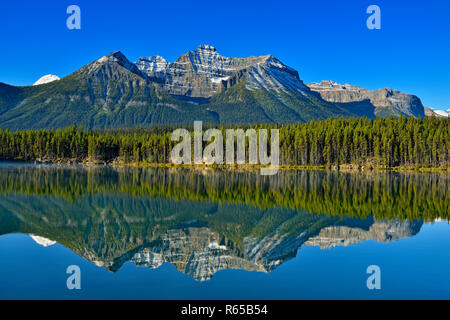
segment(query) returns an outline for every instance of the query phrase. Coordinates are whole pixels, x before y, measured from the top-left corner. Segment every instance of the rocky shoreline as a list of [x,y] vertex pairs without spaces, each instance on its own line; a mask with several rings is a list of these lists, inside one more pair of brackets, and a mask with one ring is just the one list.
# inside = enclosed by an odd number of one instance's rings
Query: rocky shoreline
[[[128,167],[139,167],[143,168],[148,167],[185,168],[207,170],[219,169],[224,170],[257,170],[268,166],[262,165],[248,165],[250,164],[240,165],[236,164],[232,165],[219,165],[215,164],[211,165],[201,164],[184,164],[162,163],[136,162],[126,162],[116,159],[112,161],[102,161],[87,159],[41,159],[39,158],[31,161],[17,160],[17,159],[12,162],[30,162],[36,164],[52,164],[71,165],[94,166]],[[404,171],[427,172],[450,172],[450,167],[431,167],[409,166],[394,167],[382,166],[377,166],[369,164],[343,164],[338,166],[336,165],[309,166],[295,165],[279,165],[277,169],[284,170],[306,170],[329,171],[352,172],[390,171]]]

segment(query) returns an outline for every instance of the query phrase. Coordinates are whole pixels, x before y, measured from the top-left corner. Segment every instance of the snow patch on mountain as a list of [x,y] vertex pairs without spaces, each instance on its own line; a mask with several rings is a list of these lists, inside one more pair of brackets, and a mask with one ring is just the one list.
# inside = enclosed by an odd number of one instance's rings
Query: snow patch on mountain
[[445,117],[449,117],[450,115],[450,109],[444,110],[439,109],[435,109],[431,107],[427,107],[425,111],[426,111],[426,115],[429,116]]
[[163,72],[166,70],[168,63],[163,57],[159,56],[153,56],[149,57],[142,57],[135,63],[138,68],[142,71],[148,74],[159,73]]
[[228,76],[225,77],[213,78],[209,79],[212,81],[210,82],[217,83],[221,83],[222,81],[226,81],[231,78]]
[[31,238],[38,244],[44,247],[48,247],[53,245],[56,244],[56,241],[51,240],[40,236],[34,235],[30,235]]
[[435,113],[441,116],[445,117],[449,117],[449,112],[444,110],[433,110],[434,112]]
[[58,76],[50,74],[49,74],[47,75],[46,75],[37,80],[33,85],[33,86],[40,85],[48,83],[59,80],[61,79]]

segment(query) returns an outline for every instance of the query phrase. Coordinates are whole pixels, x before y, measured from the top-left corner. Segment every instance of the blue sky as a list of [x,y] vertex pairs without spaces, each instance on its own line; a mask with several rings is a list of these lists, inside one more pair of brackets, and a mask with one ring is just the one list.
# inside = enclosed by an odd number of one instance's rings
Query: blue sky
[[[450,0],[409,1],[351,0],[270,1],[236,0],[218,1],[136,1],[74,0],[42,1],[2,0],[0,6],[0,82],[16,85],[30,85],[43,75],[51,73],[61,77],[104,55],[117,50],[121,51],[133,62],[141,56],[161,55],[171,62],[184,52],[195,49],[199,44],[206,43],[215,46],[222,55],[237,57],[272,54],[288,65],[298,70],[302,80],[309,82],[328,80],[358,85],[370,89],[389,87],[419,96],[425,105],[440,109],[450,109]],[[66,9],[71,3],[81,7],[81,30],[68,30],[66,26]],[[366,9],[371,3],[381,7],[381,30],[368,30]]]

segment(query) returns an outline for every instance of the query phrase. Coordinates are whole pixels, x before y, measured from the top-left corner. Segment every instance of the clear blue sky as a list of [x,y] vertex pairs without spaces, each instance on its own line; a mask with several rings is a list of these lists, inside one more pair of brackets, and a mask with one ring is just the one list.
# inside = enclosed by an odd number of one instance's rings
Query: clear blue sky
[[[120,50],[133,62],[140,56],[161,55],[170,61],[203,43],[214,45],[222,55],[237,57],[256,55],[273,54],[286,64],[298,70],[303,81],[308,82],[332,79],[338,82],[355,84],[370,89],[389,87],[420,96],[425,105],[439,109],[450,108],[450,0],[411,1],[403,0],[366,0],[255,1],[251,0],[203,1],[136,1],[74,0],[42,1],[2,0],[0,4],[0,82],[18,85],[29,85],[45,74],[67,75],[86,64],[113,51]],[[66,25],[66,8],[72,4],[80,5],[82,15],[81,30],[67,30]],[[366,7],[376,3],[381,9],[381,30],[369,30],[366,26]]]

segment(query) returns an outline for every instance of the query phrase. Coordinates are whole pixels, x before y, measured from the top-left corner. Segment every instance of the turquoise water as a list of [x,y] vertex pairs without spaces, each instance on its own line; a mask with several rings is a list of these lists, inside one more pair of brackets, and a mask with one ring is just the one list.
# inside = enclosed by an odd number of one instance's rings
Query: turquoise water
[[[308,299],[450,299],[450,226],[448,222],[448,174],[412,174],[378,173],[369,175],[315,172],[285,172],[274,178],[262,178],[257,173],[150,169],[124,169],[2,164],[0,168],[0,299]],[[381,290],[368,290],[366,283],[369,274],[365,272],[369,265],[379,265],[381,273]],[[65,272],[69,265],[78,265],[81,271],[81,290],[69,290],[65,284],[70,275]]]

